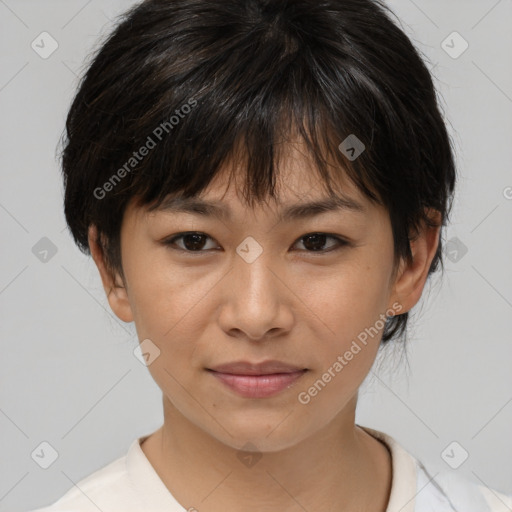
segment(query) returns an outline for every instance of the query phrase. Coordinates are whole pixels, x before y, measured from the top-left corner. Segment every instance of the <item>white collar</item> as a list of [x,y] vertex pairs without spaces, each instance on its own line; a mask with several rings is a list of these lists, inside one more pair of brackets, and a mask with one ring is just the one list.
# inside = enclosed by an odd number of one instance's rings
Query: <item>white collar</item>
[[[432,479],[414,457],[409,453],[391,436],[376,430],[358,425],[370,435],[385,444],[390,449],[392,464],[392,480],[391,491],[386,512],[420,512],[416,507],[417,502],[422,501],[416,498],[428,484],[430,493],[435,492],[436,503],[443,504],[442,512],[454,511],[441,489],[433,489]],[[150,434],[134,439],[126,456],[126,465],[129,478],[134,488],[138,489],[140,495],[144,497],[145,508],[154,512],[166,511],[181,512],[187,510],[179,504],[160,478],[142,450],[140,445]],[[194,504],[184,504],[188,507],[194,507]],[[424,482],[421,486],[417,485]]]

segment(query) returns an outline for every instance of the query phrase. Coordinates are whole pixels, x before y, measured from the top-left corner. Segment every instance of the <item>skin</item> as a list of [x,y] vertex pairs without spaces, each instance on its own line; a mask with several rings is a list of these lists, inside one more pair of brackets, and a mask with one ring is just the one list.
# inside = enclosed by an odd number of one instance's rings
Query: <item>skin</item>
[[[140,446],[166,486],[185,508],[194,507],[200,511],[331,511],[386,511],[391,485],[391,458],[386,446],[354,424],[358,389],[374,362],[382,334],[382,328],[307,405],[299,402],[298,394],[308,390],[366,328],[376,325],[379,316],[399,304],[402,313],[411,309],[420,298],[439,239],[439,228],[423,228],[411,244],[413,263],[402,262],[393,280],[393,240],[388,211],[371,203],[347,180],[339,180],[344,194],[364,205],[366,212],[334,211],[290,222],[278,222],[277,214],[284,205],[325,197],[324,188],[299,144],[294,144],[281,162],[278,184],[279,200],[248,209],[237,191],[236,181],[228,181],[226,171],[219,174],[200,198],[221,201],[232,209],[233,218],[221,220],[187,213],[155,212],[129,204],[121,228],[121,250],[125,280],[107,269],[100,246],[95,243],[95,226],[90,227],[89,243],[113,312],[125,322],[134,322],[140,340],[150,339],[161,353],[147,368],[163,393],[164,424]],[[237,395],[205,370],[219,364],[241,360],[258,362],[274,359],[309,369],[294,385],[271,397],[250,399]],[[207,234],[200,253],[175,250],[161,241],[183,231],[197,231]],[[312,233],[329,233],[348,239],[352,244],[324,253],[312,251],[302,237]],[[254,238],[264,250],[256,260],[248,264],[235,250],[248,235]],[[263,456],[250,468],[239,459],[242,447]],[[338,247],[334,239],[327,238],[322,248]],[[180,248],[194,246],[181,239],[176,242]]]

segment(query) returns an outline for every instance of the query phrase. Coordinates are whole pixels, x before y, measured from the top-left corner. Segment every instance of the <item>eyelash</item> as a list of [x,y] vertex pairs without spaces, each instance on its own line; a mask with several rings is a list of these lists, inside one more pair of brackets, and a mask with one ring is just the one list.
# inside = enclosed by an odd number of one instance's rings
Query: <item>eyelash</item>
[[[309,236],[317,235],[326,236],[326,238],[335,240],[338,245],[333,248],[315,251],[309,251],[305,249],[301,250],[310,254],[324,254],[342,249],[343,247],[351,245],[348,241],[336,235],[332,235],[328,233],[318,232],[311,232],[313,233],[308,233],[300,237],[293,245]],[[178,240],[183,238],[188,235],[197,235],[204,236],[211,240],[215,240],[211,237],[203,232],[195,232],[183,232],[166,239],[161,242],[173,250],[180,251],[189,254],[199,254],[211,251],[212,249],[192,251],[180,247],[176,247],[175,242]]]

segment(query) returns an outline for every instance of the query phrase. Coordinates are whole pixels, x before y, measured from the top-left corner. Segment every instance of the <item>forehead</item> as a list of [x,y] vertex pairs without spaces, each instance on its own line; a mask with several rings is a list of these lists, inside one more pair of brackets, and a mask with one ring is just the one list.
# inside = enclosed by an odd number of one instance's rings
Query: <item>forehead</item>
[[[348,176],[345,170],[336,165],[331,165],[329,171],[331,186],[335,193],[330,192],[328,186],[302,144],[294,143],[280,149],[275,180],[275,192],[273,197],[268,195],[258,207],[281,206],[323,201],[325,209],[335,206],[349,211],[363,213],[369,208],[369,201]],[[180,194],[169,194],[157,210],[178,210],[194,204],[198,210],[204,207],[210,213],[220,209],[225,211],[238,207],[248,209],[250,203],[244,195],[246,187],[243,160],[225,162],[206,189],[193,198],[184,199]]]
[[[279,221],[291,221],[309,218],[323,213],[334,212],[342,212],[350,214],[356,214],[361,217],[367,213],[367,207],[345,194],[341,195],[319,196],[312,194],[305,194],[297,201],[284,201],[274,200],[278,207],[277,214]],[[199,216],[216,218],[226,222],[231,222],[234,218],[239,217],[238,212],[247,210],[233,190],[223,194],[223,199],[210,199],[206,197],[193,197],[189,198],[169,197],[161,205],[157,211],[171,213],[186,213]],[[268,203],[266,206],[259,205],[259,209],[270,210]]]

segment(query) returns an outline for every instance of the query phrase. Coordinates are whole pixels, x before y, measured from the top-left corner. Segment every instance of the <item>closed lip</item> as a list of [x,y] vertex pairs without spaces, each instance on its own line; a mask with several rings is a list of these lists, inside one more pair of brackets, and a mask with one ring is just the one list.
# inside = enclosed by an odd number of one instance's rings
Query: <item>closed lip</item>
[[266,375],[288,373],[294,373],[307,370],[307,368],[297,366],[274,360],[264,361],[264,362],[257,363],[242,361],[238,361],[219,365],[207,369],[215,372],[236,375]]

